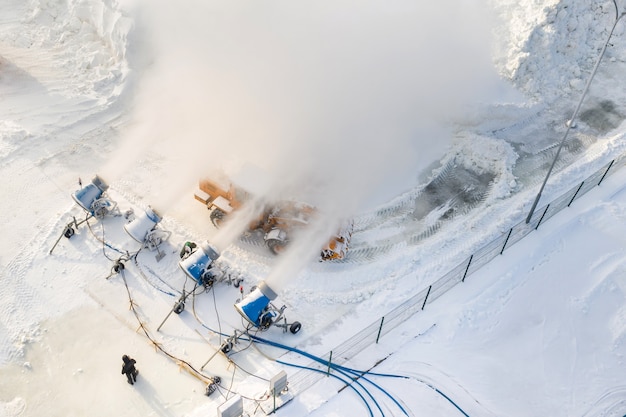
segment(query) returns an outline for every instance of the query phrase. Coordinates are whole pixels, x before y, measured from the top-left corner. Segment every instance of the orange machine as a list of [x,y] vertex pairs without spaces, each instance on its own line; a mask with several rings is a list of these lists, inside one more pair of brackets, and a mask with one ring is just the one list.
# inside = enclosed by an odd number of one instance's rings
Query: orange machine
[[[195,193],[195,199],[206,205],[212,222],[217,227],[232,212],[239,209],[255,195],[259,195],[268,189],[260,179],[263,177],[256,172],[250,173],[248,168],[248,175],[241,175],[231,180],[216,181],[208,179],[204,179],[199,182],[199,191]],[[273,253],[277,254],[283,251],[287,245],[294,228],[305,227],[317,212],[316,208],[308,204],[290,200],[286,200],[269,205],[264,208],[259,216],[249,223],[250,231],[260,230],[264,231],[264,242]],[[321,260],[329,260],[342,259],[346,256],[352,232],[352,222],[346,222],[321,250],[320,255]]]

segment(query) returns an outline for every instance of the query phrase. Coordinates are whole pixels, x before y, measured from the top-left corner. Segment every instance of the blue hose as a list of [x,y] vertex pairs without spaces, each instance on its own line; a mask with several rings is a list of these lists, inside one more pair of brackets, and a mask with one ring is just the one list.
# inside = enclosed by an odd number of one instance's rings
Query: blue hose
[[333,365],[333,368],[338,370],[340,369],[344,369],[349,372],[363,379],[375,387],[379,390],[395,403],[398,407],[403,413],[404,415],[409,416],[407,412],[397,400],[383,388],[374,382],[362,375],[369,373],[367,372],[362,372],[336,365]]
[[[367,371],[361,371],[330,363],[324,359],[296,348],[285,345],[255,336],[248,333],[250,339],[262,343],[296,353],[313,360],[324,365],[328,365],[335,370],[341,371],[352,373],[359,376],[377,388],[395,403],[402,411],[404,415],[409,416],[407,412],[397,400],[381,387],[362,375],[368,375],[392,378],[412,379],[406,376],[393,374],[375,373]],[[466,417],[470,417],[463,409],[444,393],[435,387],[423,381],[420,381],[431,388],[449,402]],[[310,368],[278,361],[276,361],[289,366],[299,367],[303,369],[313,370],[317,372],[324,372],[314,368]],[[202,323],[202,326],[213,332],[224,336],[228,335],[215,331]],[[380,406],[374,401],[380,411]],[[359,384],[366,392],[368,391]],[[354,387],[350,387],[356,391]],[[366,400],[361,396],[364,401]]]
[[[433,390],[443,397],[462,413],[464,416],[469,417],[469,416],[463,409],[444,393],[437,388],[430,384],[424,381],[418,380],[420,382],[426,385]],[[410,377],[401,375],[376,373],[366,372],[367,373],[374,376],[389,377],[394,378],[415,379]],[[337,365],[339,367],[355,373],[360,372],[349,368],[345,368],[341,366]],[[368,380],[368,382],[373,383]]]
[[[323,359],[298,349],[260,338],[256,336],[250,335],[250,337],[262,343],[281,348],[290,351],[301,354],[315,361],[324,365],[330,365],[330,367],[336,370],[346,377],[350,378],[351,382],[346,384],[354,389],[351,385],[353,381],[364,390],[372,400],[382,415],[384,416],[384,413],[378,403],[372,395],[363,385],[347,374],[347,372],[357,373],[357,371],[351,370],[344,370]],[[402,407],[390,394],[383,389],[363,376],[364,380],[375,386],[397,404],[404,414],[408,416],[407,412]],[[278,361],[277,362],[288,365],[290,364]]]
[[[384,413],[382,409],[379,404],[370,392],[359,382],[350,376],[347,372],[335,369],[337,370],[337,371],[348,378],[349,378],[349,382],[346,382],[346,385],[352,387],[350,388],[354,388],[350,384],[355,383],[365,391],[366,393],[374,403],[381,414],[384,417]],[[331,367],[335,368],[331,365]]]
[[[324,371],[314,368],[299,365],[288,363],[281,361],[276,362],[289,366],[321,373],[325,373]],[[348,384],[353,391],[359,396],[367,408],[369,413],[370,417],[373,417],[373,413],[371,408],[367,402],[367,401],[359,391],[354,387]],[[344,379],[338,376],[333,374],[328,374],[331,376],[345,383],[348,383]]]
[[[405,409],[401,406],[397,400],[381,387],[361,375],[369,374],[377,376],[410,379],[409,377],[400,375],[388,374],[372,373],[368,371],[361,371],[341,366],[341,365],[330,364],[331,368],[338,370],[340,369],[360,376],[365,380],[376,387],[393,401],[401,409],[404,414],[408,416],[408,414]],[[298,349],[284,345],[254,336],[250,335],[250,337],[262,343],[277,347],[300,354],[322,364],[329,365],[328,361]],[[435,387],[420,380],[448,401],[452,405],[462,413],[466,417],[470,417],[463,409],[444,393]]]
[[[296,352],[297,353],[302,352],[303,355],[312,359],[320,363],[324,364],[324,361],[320,358],[294,348],[254,336],[249,333],[248,334],[251,340],[255,340],[261,343],[268,344],[268,345],[278,347],[284,350]],[[334,374],[329,374],[332,376],[342,381],[343,382],[358,394],[366,405],[371,416],[374,417],[371,408],[361,393],[347,381]],[[288,366],[319,372],[323,372],[321,370],[277,360],[276,362]],[[356,383],[367,393],[383,416],[385,416],[380,406],[368,390],[359,383]],[[229,335],[214,330],[204,324],[205,323],[200,322],[201,326],[214,333],[226,337]],[[344,372],[339,371],[353,382],[356,382]]]
[[456,408],[466,417],[469,417],[469,415],[463,410],[452,400],[445,394],[438,389],[434,387],[427,384],[428,385],[441,395],[447,400]]

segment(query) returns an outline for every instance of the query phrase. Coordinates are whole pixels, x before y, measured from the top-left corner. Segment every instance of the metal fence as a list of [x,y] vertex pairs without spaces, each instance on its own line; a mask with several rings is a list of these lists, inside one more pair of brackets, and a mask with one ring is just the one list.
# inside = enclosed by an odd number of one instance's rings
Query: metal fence
[[[626,153],[605,165],[593,174],[548,204],[537,209],[528,223],[524,219],[497,238],[486,244],[419,293],[413,296],[386,314],[379,320],[369,325],[350,338],[345,341],[323,356],[334,364],[342,365],[372,344],[378,343],[379,338],[385,335],[414,315],[458,284],[465,281],[467,277],[485,265],[509,247],[539,227],[544,222],[563,209],[570,206],[574,201],[601,183],[608,174],[615,172],[626,164]],[[290,378],[290,390],[294,393],[301,392],[316,383],[322,376],[318,373],[307,371],[297,371]],[[325,370],[323,364],[313,362],[309,367]]]

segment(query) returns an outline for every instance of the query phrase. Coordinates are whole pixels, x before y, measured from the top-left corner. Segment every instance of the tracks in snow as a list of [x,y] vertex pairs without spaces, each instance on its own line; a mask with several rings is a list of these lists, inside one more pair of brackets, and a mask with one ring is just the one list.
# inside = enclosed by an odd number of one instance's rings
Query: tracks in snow
[[[470,212],[487,199],[496,173],[484,173],[480,174],[458,164],[453,160],[446,165],[428,184],[416,191],[409,192],[382,208],[354,219],[354,230],[349,251],[345,259],[326,262],[323,264],[338,264],[372,262],[400,247],[416,245],[435,234],[446,222]],[[273,256],[264,247],[263,241],[253,234],[247,234],[240,238],[239,245],[253,250],[260,255],[266,254],[268,258]]]
[[[470,214],[489,200],[493,185],[499,178],[500,172],[480,172],[462,165],[453,159],[443,166],[429,182],[400,196],[388,204],[373,211],[354,218],[354,229],[350,249],[346,258],[322,263],[318,268],[335,264],[362,264],[376,261],[403,247],[417,246],[435,235],[451,220]],[[512,170],[518,181],[517,191],[530,187],[539,183],[554,158],[559,142],[533,149],[531,145],[516,143],[512,144],[520,156]],[[580,129],[573,132],[563,148],[555,167],[557,171],[570,165],[598,140],[588,129]],[[273,256],[265,247],[261,239],[254,235],[241,236],[238,245],[241,249],[251,251],[269,261]],[[540,130],[537,123],[533,126],[530,120],[523,120],[520,129],[530,135],[535,134]],[[551,135],[557,137],[561,127],[551,126]],[[545,121],[545,115],[537,114],[530,118]],[[498,133],[506,137],[512,133],[503,131]]]

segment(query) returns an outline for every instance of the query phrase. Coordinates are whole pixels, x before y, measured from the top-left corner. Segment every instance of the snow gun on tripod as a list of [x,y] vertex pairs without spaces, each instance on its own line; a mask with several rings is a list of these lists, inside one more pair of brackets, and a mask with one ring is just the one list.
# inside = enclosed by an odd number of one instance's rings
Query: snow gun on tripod
[[145,211],[124,225],[125,230],[129,236],[151,251],[157,250],[156,260],[159,261],[166,255],[160,251],[159,247],[163,242],[169,239],[171,232],[159,228],[158,225],[163,217],[149,205]]
[[237,302],[234,306],[238,313],[247,321],[249,325],[262,331],[269,329],[272,325],[278,327],[282,328],[285,333],[288,329],[292,334],[298,333],[301,328],[301,323],[297,321],[289,324],[284,316],[285,306],[278,308],[271,303],[278,295],[269,287],[265,281],[263,281],[240,301]]
[[75,230],[82,224],[93,218],[100,220],[109,215],[118,215],[119,211],[117,207],[117,203],[109,198],[106,192],[109,187],[105,181],[96,174],[91,182],[83,187],[80,178],[79,183],[80,189],[72,193],[72,198],[86,213],[85,219],[77,222],[76,217],[64,227],[63,231],[49,252],[50,255],[62,237],[70,238],[75,234]]

